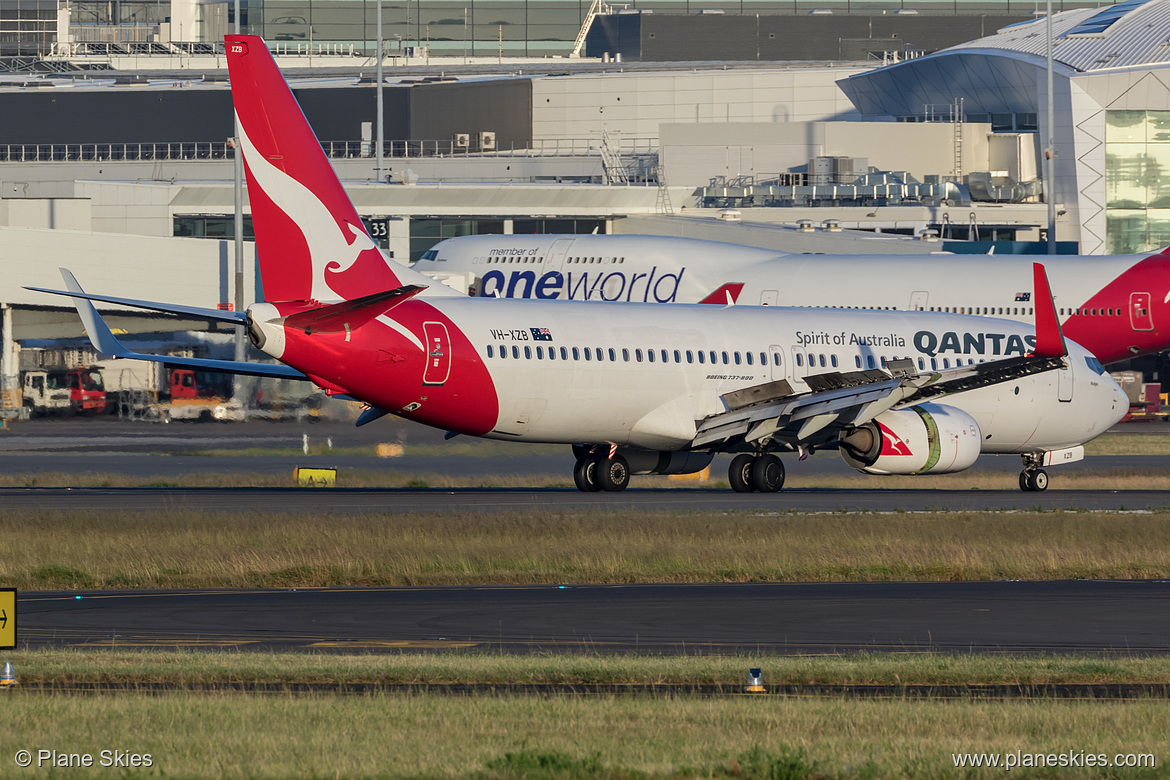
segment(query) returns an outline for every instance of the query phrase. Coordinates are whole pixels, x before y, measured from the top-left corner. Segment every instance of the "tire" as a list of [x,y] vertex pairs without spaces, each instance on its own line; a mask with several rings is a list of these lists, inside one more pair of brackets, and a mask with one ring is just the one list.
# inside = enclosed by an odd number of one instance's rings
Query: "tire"
[[772,454],[766,454],[755,458],[751,468],[752,481],[759,492],[764,493],[771,493],[778,492],[783,486],[785,475],[783,463],[780,458]]
[[1028,485],[1031,491],[1036,492],[1042,492],[1047,489],[1049,480],[1047,473],[1041,469],[1031,472],[1028,478]]
[[609,492],[620,492],[628,486],[630,477],[630,472],[628,464],[624,457],[617,455],[611,459],[604,459],[597,462],[596,473],[596,480],[601,490]]
[[1021,491],[1029,492],[1032,489],[1029,485],[1029,473],[1026,471],[1022,471],[1019,476],[1019,487]]
[[729,481],[733,490],[742,493],[749,493],[755,491],[755,485],[752,474],[752,468],[755,458],[748,454],[741,454],[733,458],[729,470]]
[[578,489],[583,492],[598,492],[601,488],[597,481],[597,461],[590,458],[585,458],[577,461],[573,471],[574,481]]

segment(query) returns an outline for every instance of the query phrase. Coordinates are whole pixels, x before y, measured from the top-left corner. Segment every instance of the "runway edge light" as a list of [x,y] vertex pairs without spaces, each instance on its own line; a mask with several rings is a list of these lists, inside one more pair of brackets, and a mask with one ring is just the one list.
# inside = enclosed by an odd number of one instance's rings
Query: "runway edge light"
[[762,683],[762,670],[759,668],[751,668],[748,672],[748,683],[745,687],[745,692],[752,693],[764,693],[765,689]]
[[18,684],[13,668],[10,662],[5,662],[2,669],[0,672],[0,687],[5,687],[14,686]]

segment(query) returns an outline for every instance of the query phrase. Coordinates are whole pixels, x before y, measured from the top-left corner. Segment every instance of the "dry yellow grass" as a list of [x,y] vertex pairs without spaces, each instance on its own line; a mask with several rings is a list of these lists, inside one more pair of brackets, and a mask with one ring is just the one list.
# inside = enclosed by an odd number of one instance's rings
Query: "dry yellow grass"
[[[1170,752],[1170,710],[1163,702],[966,702],[799,700],[774,697],[729,699],[597,697],[468,698],[421,696],[321,697],[260,697],[191,694],[95,697],[15,695],[4,702],[6,727],[0,731],[0,757],[14,775],[13,758],[19,750],[52,749],[98,756],[104,748],[151,755],[152,768],[139,774],[177,777],[272,778],[306,777],[361,778],[634,778],[787,778],[1092,777],[1131,778],[1164,776],[1164,770],[1069,770],[1058,772],[955,771],[953,754],[961,751],[1051,753],[1151,754],[1160,762]],[[125,770],[81,769],[85,777],[126,777]],[[71,771],[41,769],[26,774],[69,775]]]
[[0,581],[23,588],[266,587],[360,585],[756,581],[947,580],[1103,578],[1157,578],[1170,576],[1170,511],[1134,514],[1075,512],[771,515],[661,512],[404,515],[302,515],[176,511],[146,517],[140,513],[22,512],[0,515],[0,538],[5,539],[5,554],[0,560]]

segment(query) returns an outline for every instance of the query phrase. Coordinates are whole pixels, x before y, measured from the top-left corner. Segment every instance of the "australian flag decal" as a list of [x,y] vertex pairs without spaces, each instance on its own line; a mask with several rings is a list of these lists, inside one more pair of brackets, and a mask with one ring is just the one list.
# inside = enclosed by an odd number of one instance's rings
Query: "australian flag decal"
[[530,328],[534,341],[552,341],[552,336],[550,330],[547,328]]
[[1015,299],[1016,302],[1029,302],[1031,299],[1031,292],[1020,292],[1016,294]]

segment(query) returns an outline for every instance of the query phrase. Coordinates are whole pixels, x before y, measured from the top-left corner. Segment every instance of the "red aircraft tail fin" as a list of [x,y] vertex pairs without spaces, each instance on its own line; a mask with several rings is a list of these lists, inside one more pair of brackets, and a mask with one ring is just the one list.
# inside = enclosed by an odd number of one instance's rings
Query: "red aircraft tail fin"
[[265,299],[274,301],[351,299],[411,284],[432,284],[429,279],[387,259],[368,234],[262,38],[257,36],[225,35],[232,94],[246,170],[249,197]]

